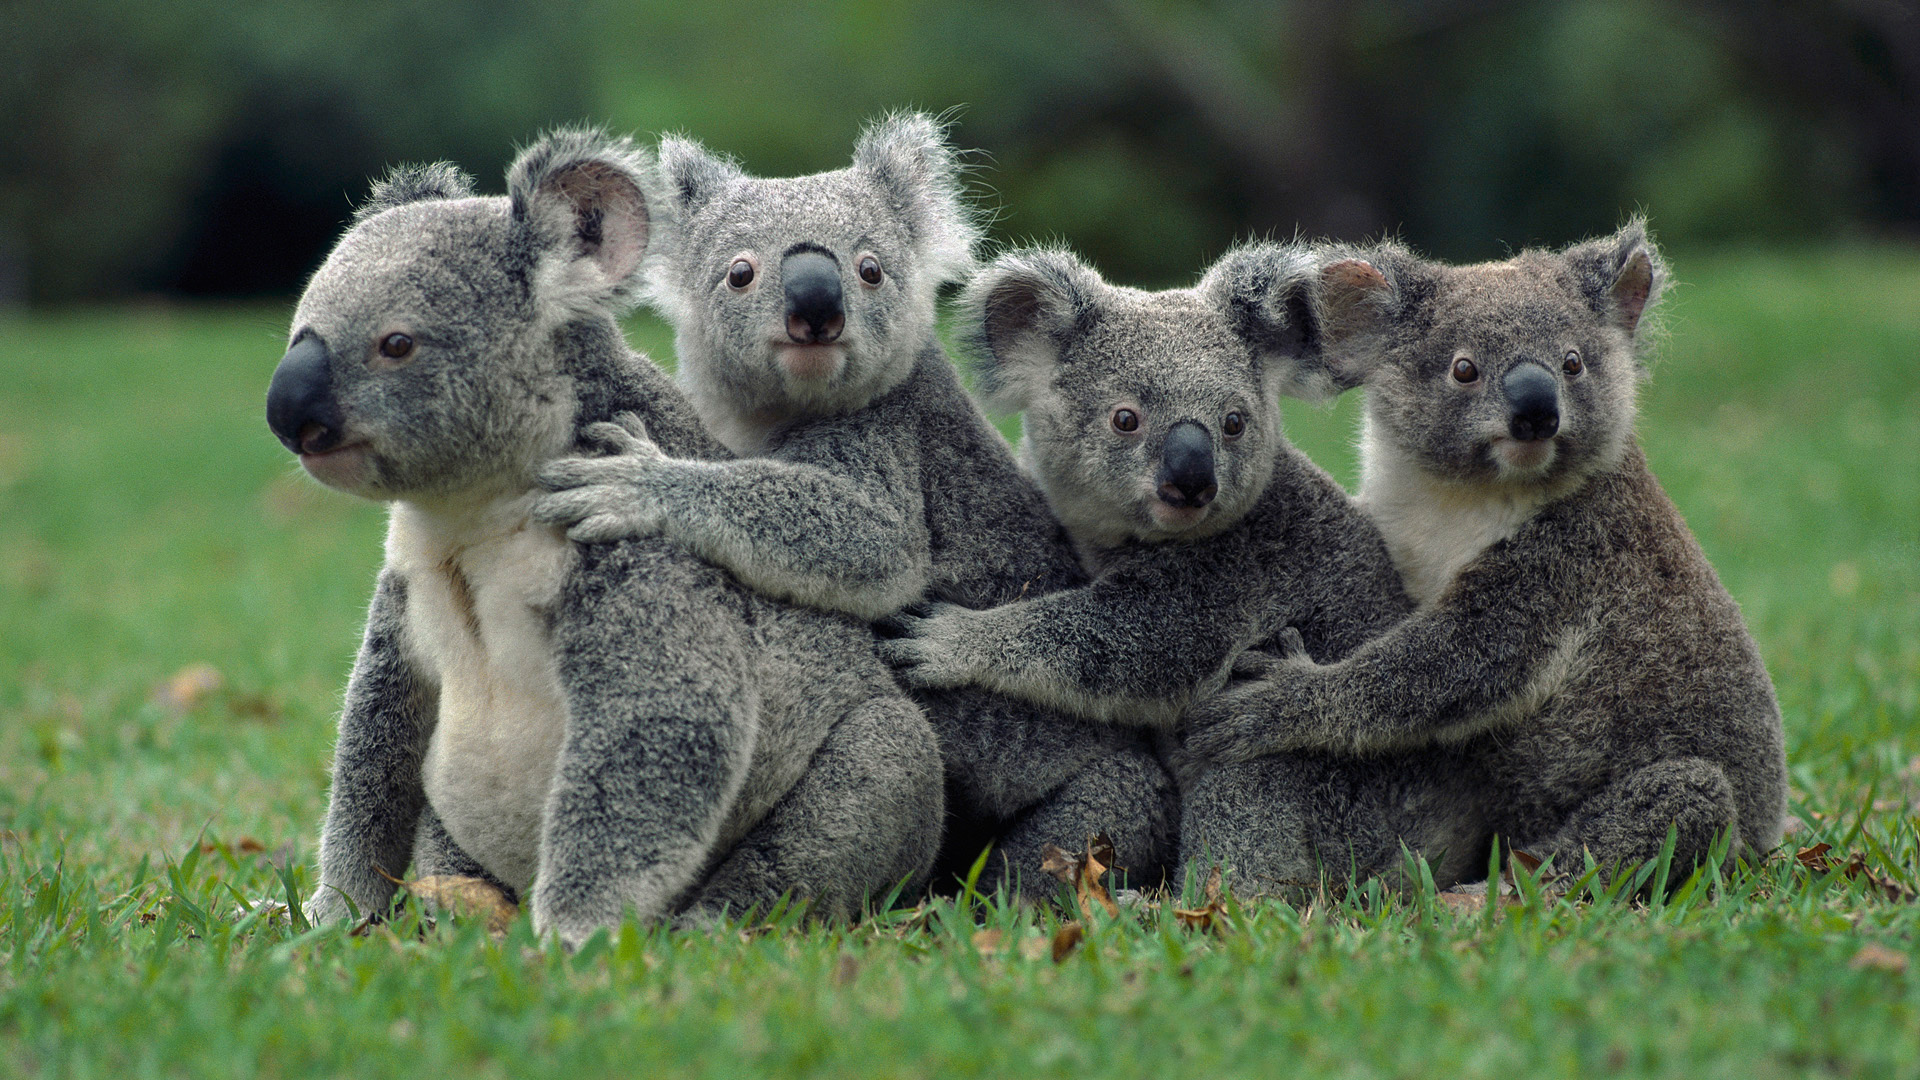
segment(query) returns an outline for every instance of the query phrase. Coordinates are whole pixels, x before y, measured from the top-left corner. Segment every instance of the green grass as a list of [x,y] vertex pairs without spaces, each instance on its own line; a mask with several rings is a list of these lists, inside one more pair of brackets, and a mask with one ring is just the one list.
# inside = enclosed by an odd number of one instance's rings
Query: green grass
[[[523,921],[499,944],[471,925],[304,931],[247,904],[307,887],[335,711],[379,555],[382,513],[300,479],[263,427],[263,390],[285,340],[280,310],[126,308],[0,318],[0,1076],[198,1076],[1099,1075],[1920,1075],[1920,915],[1867,880],[1799,866],[1791,849],[1825,839],[1883,880],[1920,887],[1920,254],[1873,249],[1684,259],[1667,310],[1670,341],[1643,396],[1642,435],[1658,472],[1746,612],[1780,689],[1801,832],[1765,867],[1657,906],[1527,895],[1518,907],[1458,913],[1419,890],[1249,906],[1219,935],[1181,929],[1168,911],[1104,920],[1058,965],[1042,947],[1056,917],[950,903],[849,928],[669,935],[630,928],[571,957],[537,948]],[[1289,409],[1295,441],[1349,482],[1354,401],[1332,410]],[[181,710],[156,699],[155,688],[195,663],[216,668],[222,684]],[[635,323],[634,338],[664,356],[668,341],[655,324]],[[999,949],[975,946],[981,924],[1004,931]]]

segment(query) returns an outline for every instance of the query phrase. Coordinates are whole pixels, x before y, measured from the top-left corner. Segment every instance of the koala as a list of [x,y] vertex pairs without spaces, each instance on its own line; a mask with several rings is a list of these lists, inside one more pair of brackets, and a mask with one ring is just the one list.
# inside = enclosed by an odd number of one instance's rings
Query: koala
[[1668,272],[1639,219],[1612,236],[1554,252],[1530,250],[1504,262],[1454,268],[1426,261],[1395,245],[1330,253],[1321,272],[1325,369],[1338,384],[1366,387],[1360,506],[1377,525],[1418,609],[1341,659],[1248,652],[1228,688],[1198,704],[1188,718],[1187,750],[1216,763],[1186,802],[1194,829],[1221,827],[1226,859],[1248,878],[1313,879],[1317,859],[1366,874],[1396,871],[1404,844],[1429,858],[1441,885],[1483,874],[1493,837],[1577,870],[1590,855],[1607,873],[1657,856],[1672,829],[1679,874],[1706,861],[1717,836],[1731,838],[1730,856],[1759,856],[1780,840],[1786,785],[1781,719],[1767,671],[1736,607],[1647,465],[1632,431],[1650,324]]
[[[935,335],[938,287],[972,269],[977,228],[962,195],[960,166],[939,125],[924,115],[903,114],[874,123],[859,139],[849,168],[792,179],[760,179],[683,138],[662,141],[660,207],[674,228],[657,246],[648,295],[675,327],[680,379],[701,420],[742,458],[724,462],[683,457],[637,428],[617,456],[573,458],[548,467],[541,480],[554,490],[538,512],[582,540],[662,534],[725,569],[762,594],[871,621],[926,597],[975,609],[1080,585],[1086,579],[1070,541],[961,382]],[[1106,831],[1135,880],[1155,877],[1171,851],[1177,806],[1171,781],[1144,736],[978,691],[918,693],[941,740],[955,820],[941,870],[963,868],[989,839],[998,853],[981,882],[990,889],[1012,882],[1030,899],[1051,896],[1055,885],[1038,872],[1044,843],[1077,846]]]
[[[1339,659],[1413,610],[1379,532],[1330,477],[1285,440],[1278,403],[1280,395],[1322,397],[1332,384],[1318,363],[1320,332],[1313,250],[1299,245],[1255,244],[1228,253],[1193,288],[1151,292],[1114,286],[1067,251],[1038,249],[1006,253],[972,280],[961,302],[985,393],[1000,407],[1025,411],[1021,458],[1097,573],[1089,585],[978,612],[948,605],[895,617],[898,638],[883,644],[882,654],[911,686],[979,686],[1054,706],[1074,715],[1153,730],[1183,789],[1201,782],[1206,763],[1183,752],[1171,736],[1192,702],[1226,683],[1235,658],[1248,647],[1281,639],[1321,660]],[[1179,861],[1183,869],[1210,851],[1182,818]],[[1231,813],[1209,831],[1232,826]]]
[[654,225],[645,193],[651,160],[626,140],[574,130],[540,139],[510,166],[506,197],[482,197],[448,164],[401,171],[382,183],[306,288],[267,398],[269,426],[313,478],[330,487],[391,505],[385,557],[342,712],[310,918],[383,912],[410,857],[418,873],[478,875],[531,902],[534,929],[571,947],[625,917],[698,923],[796,894],[836,918],[927,872],[939,843],[944,792],[937,742],[924,716],[874,657],[866,624],[767,599],[668,539],[644,538],[581,546],[530,516],[541,466],[624,432],[610,421],[631,412],[661,446],[695,461],[728,457],[667,378],[626,346],[614,317],[634,296]]

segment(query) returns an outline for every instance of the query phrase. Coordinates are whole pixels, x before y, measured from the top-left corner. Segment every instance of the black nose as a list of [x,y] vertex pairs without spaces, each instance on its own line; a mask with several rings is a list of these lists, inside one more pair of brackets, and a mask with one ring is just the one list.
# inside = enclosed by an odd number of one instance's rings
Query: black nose
[[1218,492],[1211,435],[1205,427],[1193,421],[1181,421],[1170,428],[1163,449],[1162,461],[1157,480],[1157,493],[1161,500],[1172,506],[1198,508],[1208,505]]
[[267,398],[267,420],[272,431],[288,450],[297,454],[325,452],[340,443],[343,424],[337,401],[333,395],[328,351],[318,335],[308,334],[299,339],[285,355],[274,372]]
[[834,342],[843,331],[845,323],[843,298],[838,265],[831,257],[815,251],[800,251],[786,256],[782,263],[781,272],[786,298],[787,333],[794,342],[805,344],[824,344]]
[[1526,361],[1513,368],[1501,382],[1509,407],[1509,432],[1514,439],[1522,441],[1542,440],[1553,437],[1557,432],[1560,418],[1556,380],[1542,366]]

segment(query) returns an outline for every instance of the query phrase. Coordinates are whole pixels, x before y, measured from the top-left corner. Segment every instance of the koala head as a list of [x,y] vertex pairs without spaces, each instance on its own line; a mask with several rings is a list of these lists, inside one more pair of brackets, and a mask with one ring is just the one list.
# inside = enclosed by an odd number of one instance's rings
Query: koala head
[[651,297],[676,327],[676,348],[689,391],[702,406],[719,405],[742,414],[828,414],[858,409],[905,378],[919,350],[933,340],[937,288],[969,271],[978,228],[962,196],[960,165],[938,122],[922,114],[900,114],[872,124],[859,139],[850,168],[793,179],[759,179],[686,139],[669,137],[660,144],[662,187],[656,202],[673,227],[660,236],[649,277]]
[[978,357],[982,391],[993,407],[1024,411],[1021,454],[1061,521],[1081,543],[1107,547],[1132,538],[1152,542],[1200,538],[1224,530],[1251,509],[1265,488],[1285,446],[1277,397],[1280,393],[1313,394],[1332,387],[1314,363],[1317,333],[1312,300],[1312,259],[1302,248],[1258,244],[1227,254],[1195,288],[1151,292],[1107,284],[1098,273],[1064,250],[1029,249],[1003,254],[975,277],[962,296],[963,326]]
[[523,486],[539,462],[570,447],[574,425],[573,369],[579,350],[561,347],[584,337],[618,343],[614,313],[632,302],[648,237],[648,213],[641,187],[648,160],[628,142],[584,130],[548,135],[523,152],[509,169],[507,197],[476,197],[469,179],[447,164],[402,169],[374,187],[373,196],[310,282],[294,314],[290,348],[274,373],[266,405],[270,428],[312,476],[329,486],[373,499],[452,496],[482,488]]
[[1323,267],[1325,363],[1338,384],[1367,386],[1367,440],[1443,479],[1563,492],[1617,463],[1631,438],[1650,313],[1667,281],[1666,267],[1637,219],[1613,236],[1552,252],[1529,250],[1505,261],[1457,268],[1425,261],[1394,245],[1334,254]]

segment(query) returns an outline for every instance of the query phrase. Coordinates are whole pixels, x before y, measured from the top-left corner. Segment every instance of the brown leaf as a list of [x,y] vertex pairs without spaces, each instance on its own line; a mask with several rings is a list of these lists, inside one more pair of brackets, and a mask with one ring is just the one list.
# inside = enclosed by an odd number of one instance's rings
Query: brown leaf
[[835,985],[844,986],[850,985],[856,978],[859,970],[859,964],[850,953],[841,953],[837,961],[834,974]]
[[1118,917],[1119,909],[1099,879],[1107,873],[1116,856],[1111,839],[1105,833],[1088,838],[1086,853],[1068,852],[1052,844],[1043,845],[1041,870],[1072,886],[1083,918],[1091,921],[1093,904],[1097,904],[1111,917]]
[[245,836],[240,839],[235,846],[236,851],[243,854],[257,854],[267,852],[267,848],[262,842],[250,836]]
[[999,929],[985,929],[974,932],[971,939],[974,948],[983,956],[992,956],[1002,951],[1005,943],[1005,932]]
[[1904,974],[1911,963],[1908,955],[1876,943],[1868,943],[1860,948],[1848,965],[1855,970],[1872,969],[1886,971],[1895,974]]
[[197,707],[225,684],[219,671],[210,664],[196,663],[183,668],[153,690],[152,701],[174,714],[183,714]]
[[1081,923],[1074,921],[1063,924],[1052,937],[1051,948],[1052,959],[1056,964],[1064,961],[1083,941],[1085,936],[1084,929]]
[[1510,850],[1510,855],[1513,860],[1518,862],[1526,869],[1529,874],[1537,874],[1544,861],[1525,850],[1515,848]]
[[1180,924],[1187,929],[1217,933],[1232,928],[1226,913],[1222,873],[1218,864],[1211,869],[1203,889],[1203,902],[1200,907],[1190,909],[1174,908],[1173,913]]
[[1833,864],[1827,855],[1832,849],[1832,845],[1822,842],[1810,847],[1801,849],[1796,852],[1795,859],[1803,866],[1816,873],[1829,873],[1833,868]]
[[489,934],[498,937],[504,936],[518,912],[518,907],[509,901],[498,887],[481,878],[455,875],[434,875],[416,880],[395,880],[410,895],[435,908],[461,918],[483,917]]
[[1440,903],[1459,914],[1471,914],[1479,912],[1486,906],[1486,895],[1482,893],[1468,893],[1453,891],[1437,893],[1436,898]]

